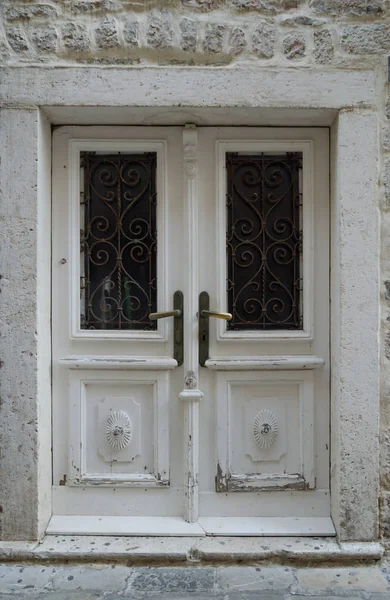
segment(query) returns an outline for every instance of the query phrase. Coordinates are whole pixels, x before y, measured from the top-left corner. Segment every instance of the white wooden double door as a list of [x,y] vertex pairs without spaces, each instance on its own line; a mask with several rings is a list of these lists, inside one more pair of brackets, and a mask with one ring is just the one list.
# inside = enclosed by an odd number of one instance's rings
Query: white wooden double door
[[[61,127],[54,132],[53,146],[53,514],[48,533],[106,533],[135,535],[328,535],[334,532],[330,516],[329,479],[329,249],[328,130],[317,128],[219,128],[186,126],[180,127]],[[232,320],[207,316],[207,297],[212,311],[232,314]],[[149,320],[149,313],[175,311],[177,316]]]

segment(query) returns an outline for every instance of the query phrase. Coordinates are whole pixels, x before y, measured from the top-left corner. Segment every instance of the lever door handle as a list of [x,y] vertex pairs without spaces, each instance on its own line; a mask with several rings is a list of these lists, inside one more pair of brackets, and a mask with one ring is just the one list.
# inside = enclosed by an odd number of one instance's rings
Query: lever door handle
[[150,313],[148,318],[152,321],[169,317],[174,317],[174,331],[173,354],[174,359],[175,359],[180,367],[183,363],[184,353],[184,336],[183,313],[183,293],[180,291],[175,291],[173,298],[173,310],[171,311]]
[[175,317],[179,317],[183,314],[181,310],[172,310],[174,311],[162,312],[150,313],[149,318],[152,322],[153,321],[163,318],[171,317],[171,316]]
[[201,317],[206,318],[210,318],[210,317],[219,319],[229,321],[232,319],[232,314],[230,313],[217,312],[213,311],[206,310],[202,310],[200,313]]
[[199,324],[199,340],[198,344],[199,348],[199,364],[204,367],[206,362],[209,357],[209,326],[210,318],[215,318],[230,321],[232,318],[232,314],[228,313],[213,311],[210,310],[209,301],[209,294],[204,291],[199,294],[199,308],[198,312]]

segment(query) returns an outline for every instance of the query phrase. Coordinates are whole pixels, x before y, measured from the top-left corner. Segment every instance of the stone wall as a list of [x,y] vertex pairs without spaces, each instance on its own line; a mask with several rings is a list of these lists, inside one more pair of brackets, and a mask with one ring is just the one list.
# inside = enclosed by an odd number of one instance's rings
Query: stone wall
[[191,66],[204,65],[217,69],[252,65],[269,68],[282,66],[297,70],[311,69],[331,71],[374,68],[378,77],[378,112],[380,157],[378,167],[378,195],[382,224],[382,310],[381,333],[382,338],[381,455],[382,492],[380,500],[383,535],[390,537],[390,256],[389,248],[390,230],[390,94],[387,79],[387,57],[390,53],[390,0],[46,0],[41,2],[33,0],[0,0],[0,61],[9,66],[49,64],[55,66],[78,65],[175,65]]
[[64,0],[40,2],[17,0],[2,0],[1,6],[3,15],[0,36],[0,49],[3,60],[8,63],[50,62],[54,64],[97,63],[133,64],[142,63],[204,65],[238,64],[245,60],[270,65],[275,62],[305,66],[315,64],[321,68],[325,65],[353,65],[360,68],[364,62],[372,64],[377,60],[376,56],[390,51],[390,15],[387,0]]

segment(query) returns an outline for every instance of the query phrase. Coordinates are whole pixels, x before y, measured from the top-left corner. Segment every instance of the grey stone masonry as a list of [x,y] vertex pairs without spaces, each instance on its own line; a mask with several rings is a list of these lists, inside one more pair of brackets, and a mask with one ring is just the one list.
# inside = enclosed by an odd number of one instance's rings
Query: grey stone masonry
[[123,30],[123,34],[125,42],[128,46],[135,47],[139,45],[138,39],[139,35],[139,31],[138,22],[129,18],[125,20]]
[[215,598],[222,600],[255,600],[302,600],[306,598],[316,598],[320,600],[340,600],[347,597],[351,600],[385,600],[390,592],[389,571],[386,565],[379,567],[309,568],[296,569],[284,566],[238,566],[216,567],[212,566],[154,567],[132,567],[117,565],[84,565],[80,566],[44,565],[12,565],[2,564],[0,568],[0,598],[30,598],[35,600],[43,598],[67,600],[88,600],[98,598],[112,600],[122,598],[159,598],[163,600],[195,600]]
[[68,22],[63,25],[62,30],[62,35],[64,46],[68,49],[79,51],[85,51],[91,48],[91,39],[87,29],[85,25],[79,24],[72,22]]
[[151,47],[159,49],[163,49],[172,45],[172,24],[171,15],[165,10],[154,10],[150,15],[147,36],[147,40]]
[[6,32],[9,44],[14,51],[19,53],[28,50],[28,44],[26,36],[23,30],[19,27],[9,27]]
[[198,25],[196,20],[188,18],[184,18],[180,21],[181,39],[181,48],[186,51],[192,52],[196,52],[197,42],[197,35]]
[[256,10],[262,12],[273,14],[283,12],[290,9],[296,8],[302,3],[301,0],[232,0],[232,5],[236,8],[244,10],[249,9]]
[[252,46],[254,53],[258,56],[262,58],[273,58],[275,51],[276,35],[276,31],[275,26],[268,22],[261,22],[256,28],[253,33],[252,40]]
[[284,38],[283,42],[283,46],[284,52],[286,56],[289,60],[299,60],[305,56],[306,46],[306,37],[302,34],[297,34],[293,33]]
[[384,13],[385,9],[385,4],[384,0],[310,0],[310,7],[316,11],[322,13],[334,15],[348,14],[360,16],[373,15],[380,15]]
[[383,182],[385,190],[385,198],[386,202],[390,205],[390,158],[386,158],[384,167],[383,176]]
[[222,51],[225,32],[225,27],[222,25],[207,24],[206,26],[205,35],[204,39],[203,44],[204,51],[208,54],[214,54],[221,53]]
[[0,17],[5,35],[0,41],[3,61],[10,64],[51,61],[65,65],[97,59],[109,64],[134,60],[151,62],[151,52],[158,52],[158,61],[188,61],[188,65],[221,63],[220,55],[230,62],[239,64],[251,55],[257,60],[275,64],[289,64],[305,58],[305,65],[329,65],[345,67],[348,60],[352,66],[377,65],[375,57],[390,51],[390,7],[382,0],[150,0],[147,5],[131,0],[54,0],[28,3],[24,0],[3,0],[0,4]]
[[64,9],[70,13],[75,15],[90,14],[95,14],[120,10],[121,6],[120,2],[116,2],[115,0],[64,0]]
[[105,49],[112,48],[118,46],[119,46],[119,41],[116,21],[112,18],[104,18],[99,24],[95,31],[96,42],[99,49]]
[[322,64],[330,63],[334,56],[334,49],[331,32],[327,29],[322,30],[314,32],[314,49],[313,51],[315,60],[319,63]]
[[292,27],[298,27],[302,26],[309,27],[318,27],[327,22],[323,19],[314,18],[307,15],[297,15],[299,16],[285,18],[279,23],[282,25]]
[[33,33],[32,37],[38,52],[53,52],[56,50],[57,46],[58,35],[56,29],[53,27],[43,27],[41,28],[37,28]]
[[58,16],[58,11],[54,6],[47,4],[23,5],[24,4],[18,5],[15,2],[13,7],[12,4],[5,12],[5,16],[8,21],[27,20],[31,20],[39,18],[53,19]]
[[379,24],[377,25],[369,25],[344,27],[341,32],[341,45],[342,49],[349,53],[360,54],[376,54],[390,50],[390,26]]
[[245,33],[242,28],[235,27],[237,28],[232,29],[230,33],[229,43],[230,49],[230,54],[239,54],[245,51],[247,47],[247,42]]

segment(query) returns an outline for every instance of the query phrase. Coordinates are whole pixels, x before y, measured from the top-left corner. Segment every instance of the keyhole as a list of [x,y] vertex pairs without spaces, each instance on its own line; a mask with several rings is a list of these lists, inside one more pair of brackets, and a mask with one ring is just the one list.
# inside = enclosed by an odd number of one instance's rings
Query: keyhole
[[207,333],[206,331],[202,331],[201,336],[201,341],[205,343],[207,340]]

